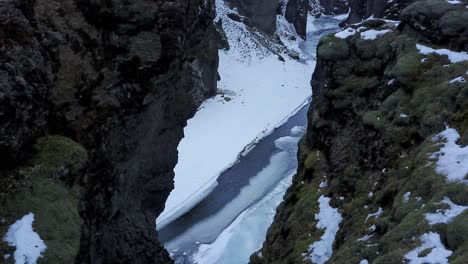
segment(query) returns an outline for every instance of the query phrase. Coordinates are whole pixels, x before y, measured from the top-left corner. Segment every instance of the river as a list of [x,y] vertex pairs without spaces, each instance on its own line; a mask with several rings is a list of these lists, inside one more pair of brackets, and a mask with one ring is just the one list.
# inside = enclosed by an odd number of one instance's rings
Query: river
[[[297,167],[297,143],[304,133],[307,122],[308,103],[299,111],[271,134],[260,140],[251,151],[239,159],[239,161],[217,179],[218,183],[215,189],[203,200],[188,212],[159,231],[159,237],[177,264],[193,263],[206,264],[214,263],[227,264],[237,264],[248,263],[249,256],[260,248],[265,238],[266,232],[273,219],[276,208],[282,200],[285,192],[290,184]],[[306,56],[315,58],[317,44],[321,36],[337,30],[339,20],[329,17],[323,17],[308,23],[311,29],[307,35],[307,40],[301,43],[300,47]]]

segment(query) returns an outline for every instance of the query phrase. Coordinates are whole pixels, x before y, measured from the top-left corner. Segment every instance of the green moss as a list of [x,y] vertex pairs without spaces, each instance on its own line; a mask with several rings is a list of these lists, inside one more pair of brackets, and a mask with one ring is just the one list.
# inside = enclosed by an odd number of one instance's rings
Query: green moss
[[416,51],[416,48],[414,48],[414,51],[406,53],[400,56],[396,63],[393,67],[388,74],[393,77],[401,83],[406,85],[408,87],[412,88],[416,85],[416,81],[420,75],[423,69],[421,60],[424,59],[422,55]]
[[326,36],[321,39],[318,45],[318,55],[322,58],[326,60],[334,60],[342,58],[346,58],[349,54],[349,46],[346,41],[347,40],[340,39],[335,37],[334,34],[331,34]]
[[447,241],[449,246],[453,249],[457,249],[461,246],[468,243],[468,211],[465,211],[465,212],[456,217],[454,220],[447,225]]
[[[68,178],[74,178],[83,167],[87,159],[87,153],[83,147],[71,140],[60,136],[49,136],[39,140],[35,146],[36,153],[29,165],[16,171],[17,179],[22,182],[24,187],[14,190],[2,201],[3,205],[0,209],[0,214],[6,220],[0,223],[0,233],[4,234],[12,223],[31,212],[35,215],[34,229],[44,241],[47,247],[39,263],[73,263],[79,248],[81,219],[78,210],[78,196],[79,190],[74,186],[69,184],[74,181]],[[9,248],[5,242],[0,244],[0,255],[13,254],[14,248]]]

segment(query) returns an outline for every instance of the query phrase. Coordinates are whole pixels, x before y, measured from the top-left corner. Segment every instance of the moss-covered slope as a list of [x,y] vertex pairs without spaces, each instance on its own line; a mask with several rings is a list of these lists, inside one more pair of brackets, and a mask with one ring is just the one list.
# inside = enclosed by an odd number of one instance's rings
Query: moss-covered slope
[[[457,205],[468,206],[468,186],[465,181],[449,182],[445,176],[436,172],[437,157],[431,155],[443,147],[444,140],[433,138],[448,126],[457,130],[461,138],[455,143],[462,147],[468,145],[468,83],[462,79],[468,79],[468,60],[453,63],[447,57],[432,53],[425,55],[418,51],[416,43],[437,49],[448,48],[460,52],[467,46],[468,10],[462,5],[450,5],[444,1],[432,0],[413,4],[403,11],[402,22],[396,29],[393,24],[375,20],[351,27],[357,32],[346,38],[337,38],[334,34],[323,37],[318,48],[318,63],[312,79],[313,101],[309,114],[309,127],[306,136],[301,140],[299,155],[300,167],[292,185],[286,195],[268,232],[267,239],[261,251],[252,256],[251,263],[309,263],[309,246],[323,235],[323,230],[317,229],[318,198],[322,195],[332,198],[330,205],[338,209],[343,218],[333,244],[333,254],[327,263],[341,263],[352,264],[367,260],[371,263],[406,263],[405,254],[421,245],[420,236],[428,232],[438,232],[446,249],[451,250],[450,263],[468,263],[468,212],[464,212],[447,224],[429,224],[424,215],[448,207],[441,202],[446,196]],[[364,39],[360,33],[370,29],[390,31],[374,39]],[[456,24],[458,38],[449,31],[450,21]],[[378,217],[367,217],[378,211],[380,207],[382,214]],[[435,37],[427,38],[427,30],[431,30]],[[419,255],[429,254],[431,250],[425,250]],[[423,26],[421,19],[432,26]],[[449,18],[457,16],[456,22]]]

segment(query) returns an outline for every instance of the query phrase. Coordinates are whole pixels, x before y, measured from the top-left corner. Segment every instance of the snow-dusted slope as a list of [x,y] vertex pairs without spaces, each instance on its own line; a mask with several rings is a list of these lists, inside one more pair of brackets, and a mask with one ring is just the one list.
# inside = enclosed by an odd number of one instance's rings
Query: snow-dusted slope
[[299,54],[298,40],[289,40],[289,36],[295,35],[294,30],[282,17],[278,17],[278,34],[287,48],[279,43],[275,43],[259,33],[249,31],[244,24],[228,19],[227,14],[234,11],[229,9],[222,0],[217,0],[217,15],[221,18],[230,46],[230,51],[220,51],[220,61],[219,72],[221,79],[218,83],[219,94],[203,104],[184,130],[185,136],[179,146],[179,161],[175,169],[175,187],[167,200],[165,210],[156,221],[160,229],[189,210],[209,194],[217,184],[216,180],[219,175],[238,160],[239,154],[247,150],[262,138],[284,122],[310,99],[311,94],[309,82],[314,63],[311,59],[302,57],[300,61],[292,59],[288,54]]

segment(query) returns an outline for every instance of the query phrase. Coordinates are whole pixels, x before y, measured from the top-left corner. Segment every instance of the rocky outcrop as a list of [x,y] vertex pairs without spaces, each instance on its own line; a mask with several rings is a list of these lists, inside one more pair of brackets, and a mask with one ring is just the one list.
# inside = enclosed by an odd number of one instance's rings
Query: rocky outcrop
[[[293,182],[277,212],[262,249],[251,257],[251,263],[310,263],[314,253],[319,254],[329,263],[357,263],[401,263],[407,260],[409,252],[421,246],[424,235],[430,234],[440,239],[439,251],[442,247],[451,253],[447,255],[450,263],[464,263],[468,262],[466,235],[468,231],[468,215],[466,211],[445,222],[430,223],[426,215],[447,209],[446,199],[460,206],[468,206],[468,187],[465,176],[456,181],[448,181],[445,171],[437,170],[439,152],[449,139],[439,133],[446,131],[460,134],[459,139],[453,139],[459,150],[468,146],[468,91],[467,78],[468,60],[450,59],[446,56],[417,50],[417,44],[436,49],[450,48],[454,53],[466,50],[466,32],[468,25],[465,21],[468,11],[463,5],[452,5],[442,0],[430,0],[413,4],[403,11],[399,27],[381,20],[370,20],[347,29],[347,34],[325,36],[319,43],[317,66],[312,78],[313,98],[308,117],[309,127],[306,135],[301,141],[298,155],[299,167]],[[315,253],[312,245],[324,235],[324,227],[318,227],[319,200],[321,196],[330,198],[329,206],[336,209],[342,217],[336,236],[332,233],[333,246],[329,249],[325,246]],[[416,254],[415,258],[423,258],[434,250],[428,246],[424,251]],[[465,156],[458,156],[458,165],[468,161]],[[461,34],[455,38],[451,29]],[[459,59],[467,54],[459,53]]]
[[349,3],[350,9],[350,13],[348,17],[345,22],[347,24],[353,24],[361,22],[365,19],[370,17],[377,18],[381,18],[393,20],[397,20],[402,10],[412,3],[419,0],[397,0],[393,1],[383,0],[350,0]]
[[285,13],[284,15],[287,21],[293,24],[299,36],[301,36],[304,40],[306,37],[306,31],[308,11],[309,10],[308,1],[306,0],[291,0],[287,1]]
[[[177,161],[177,144],[183,136],[183,127],[202,101],[216,92],[218,33],[213,25],[214,1],[179,0],[167,1],[16,0],[0,1],[0,84],[0,156],[2,160],[0,178],[0,202],[5,205],[0,208],[0,230],[3,235],[9,225],[30,211],[36,214],[34,227],[49,247],[40,261],[48,263],[171,263],[167,253],[158,242],[155,230],[155,218],[163,209],[166,198],[173,187],[173,168]],[[11,253],[13,249],[1,242],[0,255]]]
[[308,1],[312,4],[319,4],[322,8],[322,13],[326,15],[335,15],[346,14],[349,10],[349,0],[321,0],[323,1],[315,0]]
[[237,8],[239,15],[247,17],[250,19],[249,23],[250,23],[259,30],[267,34],[271,35],[275,33],[276,29],[276,15],[278,14],[279,0],[226,0],[231,6]]

